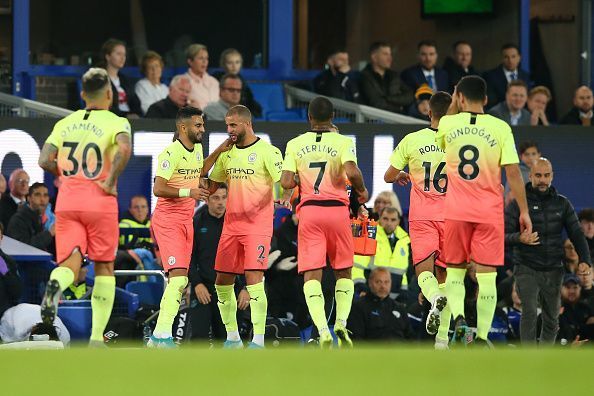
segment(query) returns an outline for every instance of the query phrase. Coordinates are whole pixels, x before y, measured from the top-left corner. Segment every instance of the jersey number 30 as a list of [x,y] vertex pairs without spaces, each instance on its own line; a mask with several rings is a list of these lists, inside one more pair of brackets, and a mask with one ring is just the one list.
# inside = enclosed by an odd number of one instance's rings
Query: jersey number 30
[[[85,176],[91,179],[97,177],[101,171],[102,165],[102,158],[100,149],[98,145],[94,143],[88,143],[84,148],[82,154],[82,169]],[[74,154],[79,144],[78,142],[64,142],[62,146],[70,148],[68,155],[68,160],[72,162],[72,170],[64,170],[63,172],[64,176],[72,176],[78,173],[80,165],[78,161],[74,156]],[[91,150],[95,152],[96,158],[96,166],[94,170],[90,172],[88,165],[88,161],[89,153]]]

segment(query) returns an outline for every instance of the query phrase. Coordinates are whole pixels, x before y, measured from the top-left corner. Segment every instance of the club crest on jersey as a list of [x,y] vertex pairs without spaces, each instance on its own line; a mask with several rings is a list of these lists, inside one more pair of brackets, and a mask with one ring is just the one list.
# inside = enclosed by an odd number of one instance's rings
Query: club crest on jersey
[[248,157],[248,162],[250,163],[254,163],[256,161],[257,157],[256,153],[251,153]]
[[168,160],[163,160],[161,163],[161,168],[165,170],[169,169],[170,168],[170,164]]
[[175,264],[176,262],[176,258],[173,256],[169,256],[168,260],[168,264],[171,266]]
[[198,151],[196,154],[196,157],[197,161],[201,161],[201,155]]

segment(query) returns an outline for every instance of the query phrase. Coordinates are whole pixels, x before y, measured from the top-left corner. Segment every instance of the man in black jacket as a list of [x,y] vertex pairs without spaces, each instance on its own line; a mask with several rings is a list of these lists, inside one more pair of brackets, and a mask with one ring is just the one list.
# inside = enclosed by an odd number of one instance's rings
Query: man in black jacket
[[42,221],[42,217],[49,202],[49,196],[47,186],[43,183],[34,183],[29,189],[29,193],[27,199],[27,204],[22,205],[18,208],[17,212],[10,220],[6,234],[12,238],[45,251],[51,252],[53,249],[53,245],[55,234],[55,224],[52,224],[49,230],[45,230]]
[[408,107],[414,100],[413,92],[407,85],[403,83],[397,72],[391,69],[393,58],[389,44],[381,42],[376,42],[371,45],[370,50],[370,62],[361,73],[360,88],[360,97],[361,103],[374,107],[398,113],[405,114]]
[[169,87],[169,93],[167,97],[152,104],[148,109],[144,118],[153,118],[172,119],[176,118],[179,109],[187,105],[188,97],[191,90],[191,84],[188,75],[177,75],[172,80]]
[[567,198],[557,193],[551,185],[553,178],[552,164],[546,158],[539,158],[531,168],[530,183],[526,184],[526,193],[530,215],[533,225],[533,233],[519,233],[520,227],[517,220],[519,211],[517,203],[513,201],[506,209],[505,215],[506,243],[514,245],[514,275],[523,310],[520,326],[520,335],[523,344],[536,343],[537,304],[539,301],[542,308],[542,328],[540,340],[542,344],[554,344],[559,327],[560,292],[564,272],[563,265],[564,254],[562,233],[564,229],[575,247],[580,262],[591,264],[587,243],[580,227],[576,213]]
[[350,67],[348,53],[342,50],[336,50],[329,55],[325,66],[325,70],[316,76],[313,81],[314,92],[323,95],[340,99],[354,102],[358,100],[359,95],[357,82],[353,78]]
[[587,86],[580,86],[575,90],[573,101],[574,106],[568,113],[564,115],[559,124],[561,124],[588,126],[592,126],[592,119],[594,115],[594,96],[592,90]]
[[353,339],[372,340],[406,340],[412,338],[413,335],[406,308],[405,306],[389,298],[391,287],[391,274],[385,267],[377,267],[371,273],[368,280],[370,292],[354,303],[348,321],[348,328],[352,333]]
[[26,171],[20,168],[14,170],[10,175],[8,184],[9,190],[3,194],[0,199],[0,221],[6,230],[11,217],[17,212],[17,210],[19,205],[25,202],[28,191],[30,179]]

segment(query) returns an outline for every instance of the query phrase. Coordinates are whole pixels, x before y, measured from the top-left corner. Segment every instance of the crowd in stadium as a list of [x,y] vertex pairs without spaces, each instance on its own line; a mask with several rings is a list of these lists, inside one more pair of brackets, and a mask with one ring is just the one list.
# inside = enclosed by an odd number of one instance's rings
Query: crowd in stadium
[[[518,209],[511,192],[506,187],[506,265],[497,271],[498,301],[489,337],[490,341],[518,345],[523,331],[532,333],[525,336],[548,341],[571,345],[577,345],[594,336],[594,297],[591,258],[594,253],[594,208],[575,213],[570,203],[551,186],[554,164],[540,160],[548,153],[541,153],[537,142],[516,142],[533,224],[540,221],[545,234],[523,234],[516,223]],[[552,120],[546,109],[552,95],[547,87],[533,85],[527,72],[520,68],[521,57],[517,46],[508,43],[501,48],[502,64],[481,74],[472,66],[472,48],[468,42],[456,42],[442,67],[437,67],[438,53],[434,41],[421,41],[418,46],[419,63],[398,73],[393,70],[390,43],[377,42],[370,46],[368,65],[360,72],[350,69],[347,52],[337,51],[329,55],[326,69],[313,81],[313,90],[317,93],[429,120],[429,100],[436,91],[452,92],[459,79],[468,75],[482,75],[488,86],[488,102],[486,111],[513,126],[562,124],[591,125],[594,102],[591,89],[583,86],[576,89],[573,106],[560,120]],[[406,215],[393,191],[381,192],[367,210],[370,218],[378,222],[377,244],[384,246],[371,261],[354,256],[355,300],[347,323],[354,339],[408,341],[429,339],[425,329],[425,319],[431,306],[422,296],[413,267]],[[151,50],[142,58],[141,71],[145,78],[135,83],[120,72],[126,62],[126,44],[112,38],[101,47],[103,65],[109,76],[113,92],[112,113],[130,118],[175,118],[181,108],[188,105],[202,109],[208,120],[223,120],[231,107],[243,103],[256,118],[262,114],[262,107],[255,100],[247,82],[241,75],[242,57],[238,50],[228,49],[221,54],[220,65],[225,72],[212,75],[208,73],[209,60],[206,45],[194,44],[187,48],[188,73],[174,77],[168,86],[162,82],[163,59]],[[194,240],[186,298],[193,340],[225,340],[225,331],[217,305],[215,285],[215,254],[224,223],[228,188],[222,183],[204,202],[196,205],[194,217]],[[265,278],[269,321],[276,323],[286,337],[312,327],[303,291],[303,278],[297,274],[297,243],[298,217],[287,208],[279,207],[275,209],[274,232]],[[18,168],[6,177],[0,174],[0,238],[5,235],[55,255],[55,196],[50,196],[44,183],[30,183],[29,174]],[[116,269],[163,269],[158,246],[150,234],[151,218],[147,197],[138,194],[132,198],[126,210],[120,210],[120,228],[143,232],[122,233],[114,265]],[[30,293],[24,299],[17,263],[0,250],[0,315],[21,301],[39,305],[43,291]],[[240,334],[250,333],[249,307],[251,302],[244,279],[239,278],[236,285]],[[477,295],[476,274],[471,265],[465,280],[466,294],[465,307],[468,326],[476,326],[475,310]],[[78,278],[64,293],[63,299],[88,298],[86,271],[81,271]],[[334,276],[329,268],[323,271],[322,289],[326,296],[326,314],[333,316]],[[155,282],[151,277],[119,277],[116,285],[123,288],[130,281]],[[534,323],[530,329],[520,329],[520,320],[528,309]],[[553,301],[546,293],[560,285],[561,300]],[[351,194],[351,216],[356,217],[359,210],[355,195]],[[50,274],[41,270],[36,276],[45,284]],[[57,178],[54,185],[59,192],[60,186]]]

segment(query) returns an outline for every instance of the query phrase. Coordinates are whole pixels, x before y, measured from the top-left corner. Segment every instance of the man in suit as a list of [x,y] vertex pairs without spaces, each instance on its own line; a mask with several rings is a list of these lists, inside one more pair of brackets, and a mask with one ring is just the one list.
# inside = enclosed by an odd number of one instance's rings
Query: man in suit
[[413,92],[407,85],[403,83],[397,72],[391,69],[393,59],[390,45],[384,42],[374,42],[370,47],[370,63],[361,71],[360,92],[361,103],[374,107],[398,113],[405,114],[408,106],[414,101]]
[[527,100],[527,86],[525,82],[520,80],[514,80],[509,83],[507,88],[505,101],[501,102],[490,109],[488,113],[507,122],[510,126],[518,126],[531,125],[531,114],[525,107]]
[[458,41],[452,45],[452,57],[448,56],[444,62],[443,68],[447,73],[450,86],[449,92],[453,92],[455,86],[461,78],[470,75],[477,75],[479,74],[471,64],[472,60],[472,47],[467,41]]
[[487,84],[488,92],[488,102],[486,107],[489,108],[505,100],[507,89],[507,85],[514,80],[523,80],[529,87],[530,83],[529,73],[520,68],[521,55],[518,47],[514,44],[506,44],[501,47],[502,59],[502,64],[493,69],[486,72],[483,76]]
[[435,42],[428,40],[423,40],[417,45],[419,63],[406,69],[402,73],[402,80],[415,92],[422,84],[426,84],[435,92],[440,90],[447,91],[450,87],[447,72],[436,66],[438,55]]
[[30,178],[26,171],[20,168],[14,170],[10,175],[8,184],[10,191],[2,195],[0,202],[0,221],[3,225],[6,230],[10,219],[17,211],[19,204],[24,203],[28,193]]
[[594,99],[592,91],[588,86],[580,86],[575,92],[573,100],[574,107],[561,119],[561,124],[579,125],[586,126],[591,126],[592,122]]

